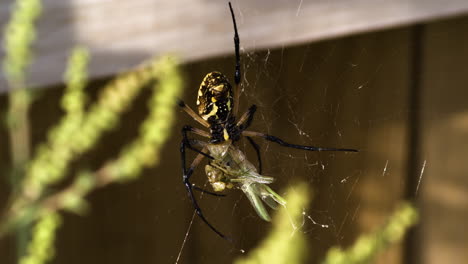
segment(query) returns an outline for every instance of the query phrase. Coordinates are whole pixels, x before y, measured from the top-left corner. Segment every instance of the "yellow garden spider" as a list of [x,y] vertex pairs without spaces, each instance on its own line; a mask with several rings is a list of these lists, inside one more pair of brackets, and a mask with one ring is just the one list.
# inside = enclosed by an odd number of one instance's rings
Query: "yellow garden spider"
[[[225,189],[237,188],[242,190],[246,195],[259,216],[266,221],[271,220],[262,202],[274,209],[279,205],[285,205],[286,201],[266,185],[273,182],[274,178],[261,175],[262,171],[261,159],[259,147],[252,137],[259,137],[286,147],[312,151],[335,151],[358,152],[354,149],[328,148],[290,144],[274,136],[258,132],[245,130],[250,126],[257,106],[253,105],[237,120],[236,116],[238,111],[241,76],[239,46],[239,39],[235,17],[231,4],[229,3],[234,29],[234,41],[236,58],[234,78],[235,86],[233,90],[226,76],[219,72],[208,73],[200,85],[197,98],[198,114],[182,101],[179,101],[179,106],[199,123],[210,130],[209,132],[186,125],[182,129],[182,139],[180,148],[183,177],[183,182],[197,214],[216,234],[225,239],[230,240],[219,231],[206,219],[193,194],[194,189],[215,196],[225,196],[217,193]],[[190,178],[197,167],[205,157],[210,160],[204,169],[214,192],[202,189],[190,183]],[[235,145],[242,137],[246,138],[255,150],[258,158],[259,170],[247,160],[244,154]],[[189,168],[186,167],[186,148],[198,153]],[[208,142],[189,138],[188,132],[210,139]]]

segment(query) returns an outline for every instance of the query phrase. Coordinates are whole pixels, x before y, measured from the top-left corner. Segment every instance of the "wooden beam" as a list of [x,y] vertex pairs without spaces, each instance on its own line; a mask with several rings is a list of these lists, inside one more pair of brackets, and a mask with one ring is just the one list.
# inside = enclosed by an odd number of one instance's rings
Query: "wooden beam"
[[466,78],[468,71],[466,65],[468,57],[468,35],[459,33],[468,31],[468,18],[459,19],[430,24],[426,28],[423,35],[423,67],[421,71],[422,83],[421,104],[421,134],[420,171],[414,175],[417,187],[415,194],[421,213],[420,217],[421,223],[418,227],[417,247],[420,253],[413,263],[454,263],[462,259],[468,259],[468,252],[466,248],[468,241],[468,229],[458,227],[463,226],[468,216],[468,179],[465,174],[468,170],[465,156],[468,143],[466,136],[468,132],[468,110],[465,98],[468,94],[466,90]]
[[[66,59],[71,48],[77,44],[87,46],[92,51],[91,77],[110,75],[129,68],[150,57],[170,52],[178,54],[186,62],[233,52],[233,30],[226,1],[160,0],[119,1],[77,0],[61,1],[45,0],[43,14],[39,23],[38,43],[35,47],[37,55],[29,76],[29,82],[32,87],[45,86],[61,82]],[[272,2],[239,0],[232,3],[237,17],[242,49],[249,50],[272,48],[319,40],[424,21],[431,19],[458,15],[468,12],[468,0],[453,0],[449,1],[429,0],[424,1],[408,0],[379,1],[375,0],[343,0],[327,1],[323,0],[273,1]],[[12,0],[0,2],[0,25],[3,29],[8,19]],[[0,75],[0,92],[7,90],[4,77]]]

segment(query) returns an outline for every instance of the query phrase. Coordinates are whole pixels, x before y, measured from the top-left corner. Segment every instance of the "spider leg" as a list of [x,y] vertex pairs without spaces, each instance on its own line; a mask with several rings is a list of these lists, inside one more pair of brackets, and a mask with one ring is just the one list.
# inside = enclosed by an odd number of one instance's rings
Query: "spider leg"
[[[239,120],[236,125],[238,127],[240,132],[244,131],[246,129],[250,126],[257,108],[256,105],[252,105],[239,119]],[[250,137],[246,136],[249,142],[252,146],[255,149],[258,161],[259,167],[259,174],[262,174],[262,165],[260,152],[258,144]]]
[[190,131],[188,131],[198,135],[208,138],[211,138],[211,134],[208,132],[194,127],[190,127]]
[[[218,235],[224,239],[228,240],[228,241],[232,242],[231,239],[224,235],[213,226],[208,221],[205,217],[194,196],[193,191],[193,187],[190,182],[190,178],[196,168],[205,156],[201,154],[198,154],[192,163],[189,169],[186,168],[186,158],[185,154],[186,147],[186,140],[182,139],[180,149],[182,165],[183,178],[183,182],[187,190],[189,198],[190,198],[197,214],[202,220],[206,224]],[[206,148],[202,148],[202,152],[206,151]]]
[[186,104],[181,100],[179,98],[178,103],[179,107],[183,108],[182,109],[199,123],[205,127],[209,128],[210,127],[209,123],[197,114],[196,114],[194,110],[192,109]]
[[253,105],[248,108],[248,109],[239,119],[239,120],[236,125],[238,128],[239,126],[239,130],[242,131],[249,127],[250,126],[257,108],[256,105]]
[[204,131],[197,129],[194,128],[190,126],[187,125],[182,128],[182,135],[183,137],[182,142],[184,143],[185,147],[194,151],[210,159],[214,159],[213,157],[206,153],[192,146],[191,142],[188,137],[188,132],[191,132],[196,133],[196,131],[200,131],[204,132]]
[[243,135],[247,137],[260,137],[264,138],[264,139],[278,144],[282,146],[299,149],[311,151],[336,151],[353,152],[357,152],[359,151],[355,149],[339,148],[327,148],[311,146],[299,145],[288,143],[284,141],[277,137],[263,133],[252,131],[243,131],[242,134]]
[[233,22],[234,30],[234,41],[236,58],[235,69],[234,80],[235,84],[234,97],[234,106],[233,111],[234,115],[237,115],[239,103],[240,91],[241,74],[240,55],[240,50],[239,45],[240,41],[237,29],[236,21],[234,13],[232,7],[231,3],[229,1],[229,6]]
[[262,164],[260,151],[259,146],[251,137],[247,136],[246,137],[251,145],[255,149],[258,161],[259,173],[261,176],[262,172]]

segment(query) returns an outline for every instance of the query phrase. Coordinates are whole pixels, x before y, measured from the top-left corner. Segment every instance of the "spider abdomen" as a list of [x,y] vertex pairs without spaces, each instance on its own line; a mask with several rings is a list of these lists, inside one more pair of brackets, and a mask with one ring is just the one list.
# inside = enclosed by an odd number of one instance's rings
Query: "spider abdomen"
[[223,123],[227,121],[232,111],[233,100],[232,87],[226,76],[219,72],[213,71],[215,72],[208,73],[203,80],[198,91],[197,103],[200,116],[211,123]]

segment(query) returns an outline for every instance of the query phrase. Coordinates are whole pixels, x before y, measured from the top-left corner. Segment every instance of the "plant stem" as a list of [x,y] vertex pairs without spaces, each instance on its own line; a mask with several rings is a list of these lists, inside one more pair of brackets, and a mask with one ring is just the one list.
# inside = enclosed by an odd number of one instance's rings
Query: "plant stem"
[[[15,87],[9,94],[9,106],[8,110],[10,151],[12,166],[11,180],[12,186],[14,192],[18,191],[25,174],[25,168],[30,156],[30,128],[28,115],[30,104],[27,90],[23,87]],[[17,232],[17,253],[18,259],[25,254],[30,235],[30,225],[20,228]]]
[[30,135],[29,137],[30,130],[28,117],[29,105],[28,93],[23,87],[10,92],[9,97],[9,107],[8,111],[9,127],[9,131],[10,149],[13,172],[12,175],[12,184],[15,189],[20,183],[25,171],[25,166],[30,157]]

